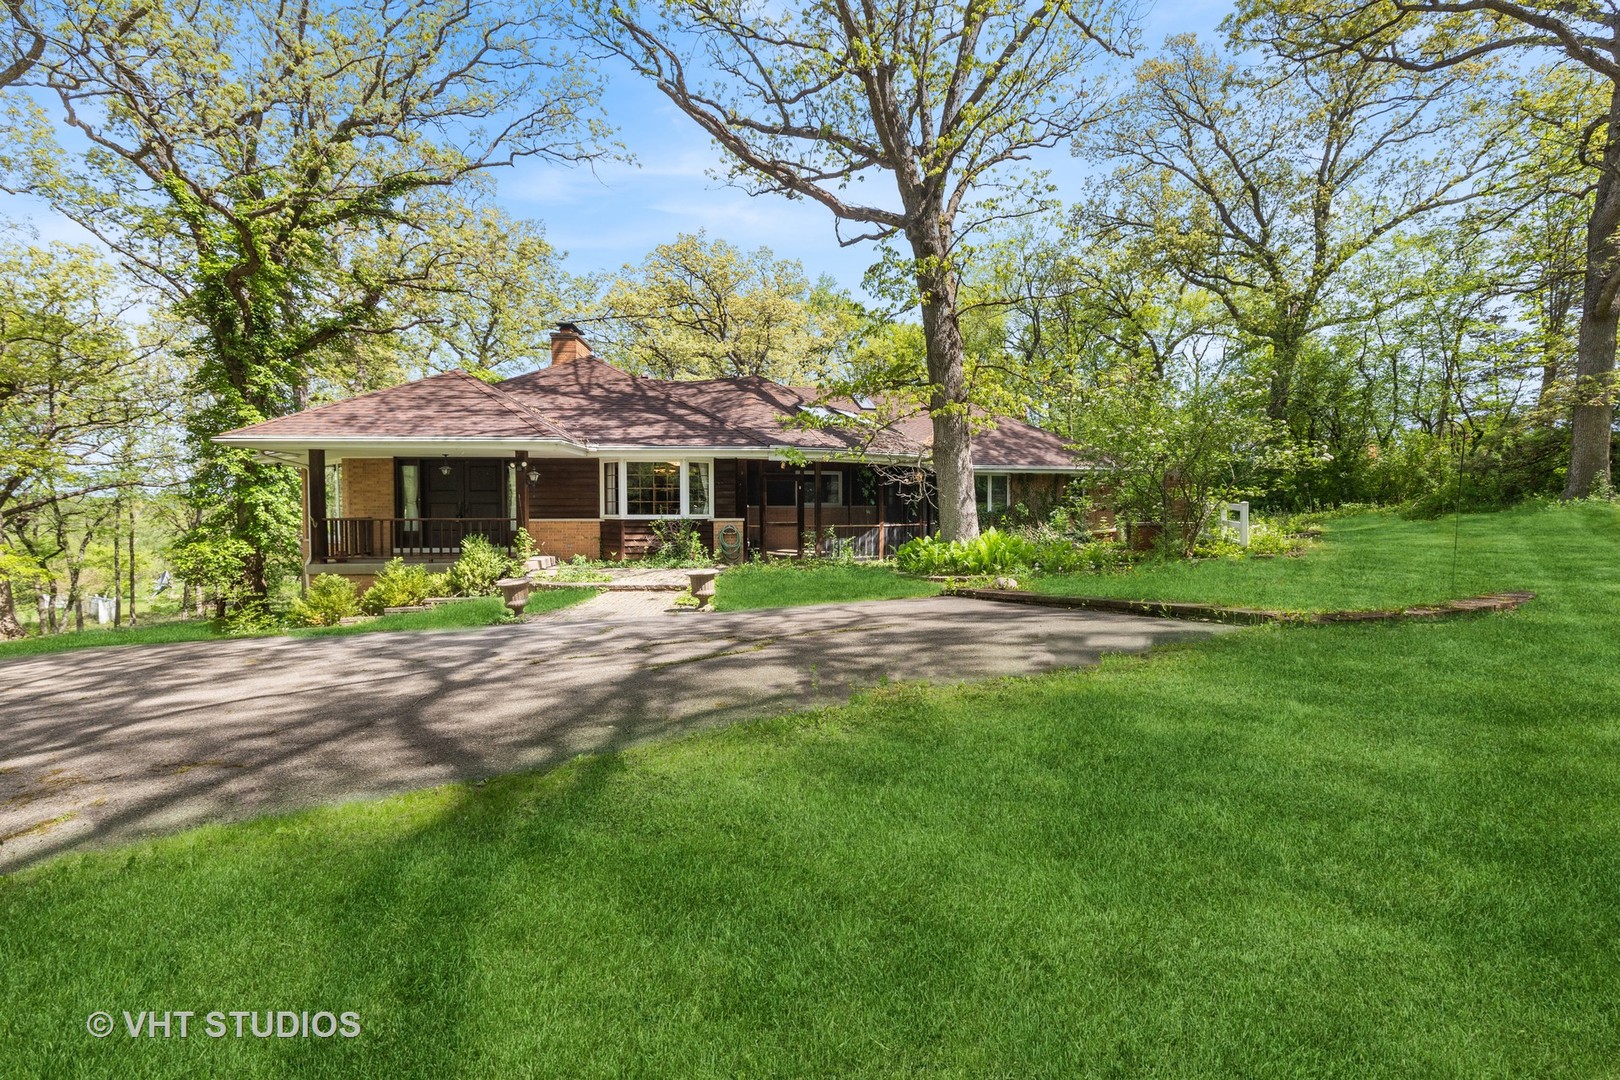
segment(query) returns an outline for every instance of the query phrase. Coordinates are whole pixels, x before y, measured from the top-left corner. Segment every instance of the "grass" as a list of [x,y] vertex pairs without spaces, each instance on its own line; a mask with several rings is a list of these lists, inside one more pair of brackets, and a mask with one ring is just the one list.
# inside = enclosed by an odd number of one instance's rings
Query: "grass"
[[[1466,518],[1465,580],[1535,588],[1541,598],[1518,612],[1441,623],[1256,628],[1082,672],[957,687],[880,689],[843,708],[758,722],[523,776],[192,832],[113,852],[68,857],[0,881],[0,1074],[68,1076],[1229,1077],[1616,1077],[1620,1051],[1613,973],[1620,967],[1620,573],[1620,512],[1589,505]],[[354,1009],[364,1025],[359,1039],[132,1039],[84,1034],[93,1009]],[[1452,591],[1436,558],[1450,527],[1371,520],[1336,525],[1315,557],[1334,561],[1338,544],[1376,547],[1389,579],[1428,596]],[[1185,581],[1225,601],[1251,603],[1224,565],[1202,564]],[[1239,563],[1266,596],[1291,564]],[[1341,596],[1383,602],[1382,584],[1341,585]],[[1361,531],[1393,528],[1406,543],[1373,542]]]
[[[1236,605],[1288,611],[1358,610],[1395,608],[1527,587],[1520,561],[1528,538],[1502,523],[1538,521],[1539,509],[1529,507],[1507,515],[1476,515],[1432,521],[1411,521],[1392,514],[1371,514],[1327,521],[1323,539],[1298,556],[1147,563],[1125,573],[1034,577],[1028,584],[1036,592]],[[1562,521],[1557,510],[1548,510],[1549,520]]]
[[719,576],[714,604],[717,610],[730,611],[827,603],[936,595],[942,587],[938,584],[899,576],[886,566],[826,563],[751,563],[729,569]]
[[[88,630],[0,643],[0,659],[12,657],[88,648],[226,639],[232,636],[217,630],[211,621],[188,620],[139,625],[133,628]],[[429,611],[388,615],[347,626],[290,629],[271,636],[311,637],[342,636],[367,633],[471,628],[491,625],[503,620],[507,614],[500,598],[486,597],[440,605]],[[525,614],[536,614],[565,607],[596,595],[598,589],[577,589],[532,591]]]

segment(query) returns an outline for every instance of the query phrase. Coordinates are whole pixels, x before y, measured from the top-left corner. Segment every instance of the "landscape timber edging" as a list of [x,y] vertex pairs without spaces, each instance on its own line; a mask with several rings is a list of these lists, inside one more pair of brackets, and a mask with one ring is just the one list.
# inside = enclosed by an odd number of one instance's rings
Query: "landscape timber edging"
[[1001,602],[1251,625],[1270,623],[1315,624],[1425,620],[1512,610],[1535,598],[1536,593],[1528,591],[1512,591],[1393,610],[1362,610],[1319,612],[1298,612],[1228,607],[1194,603],[1043,594],[1020,591],[981,589],[946,589],[942,595]]

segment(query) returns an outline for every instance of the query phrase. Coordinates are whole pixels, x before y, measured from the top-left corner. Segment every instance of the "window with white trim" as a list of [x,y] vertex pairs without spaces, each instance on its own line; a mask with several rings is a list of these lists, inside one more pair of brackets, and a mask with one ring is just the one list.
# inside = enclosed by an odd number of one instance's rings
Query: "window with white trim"
[[805,505],[813,506],[818,502],[824,506],[843,506],[843,472],[825,471],[821,474],[819,497],[816,488],[815,475],[811,472],[806,472],[802,478]]
[[602,462],[601,507],[603,517],[646,518],[713,517],[713,462],[708,460],[642,461],[613,460]]
[[683,464],[686,475],[688,496],[686,509],[682,516],[707,517],[712,514],[712,463],[707,461],[690,461]]
[[617,516],[621,514],[619,494],[620,490],[620,469],[623,462],[613,461],[604,461],[602,465],[603,477],[602,516],[606,517]]
[[665,517],[679,516],[681,512],[681,466],[679,462],[659,462],[633,461],[625,463],[625,513],[630,516]]
[[1009,507],[1010,483],[1009,473],[980,473],[975,475],[975,496],[978,513],[982,515],[1005,511]]

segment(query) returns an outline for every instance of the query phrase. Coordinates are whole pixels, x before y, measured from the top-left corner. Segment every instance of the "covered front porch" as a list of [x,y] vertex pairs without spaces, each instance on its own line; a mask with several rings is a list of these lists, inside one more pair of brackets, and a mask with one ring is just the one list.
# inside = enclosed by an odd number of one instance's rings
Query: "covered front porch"
[[[305,553],[309,572],[368,573],[394,558],[425,562],[454,561],[471,535],[511,552],[525,531],[539,551],[566,559],[576,556],[618,561],[642,558],[657,545],[656,523],[675,517],[694,522],[704,546],[733,561],[761,555],[800,557],[848,552],[858,558],[882,559],[907,540],[931,532],[935,519],[932,486],[926,472],[835,461],[796,463],[759,457],[626,462],[615,457],[437,456],[374,458],[332,454],[316,448],[308,452]],[[668,499],[639,487],[620,496],[619,484],[661,483],[661,468],[669,474]]]
[[310,564],[382,564],[397,557],[415,561],[452,561],[460,555],[467,537],[478,536],[507,551],[513,551],[528,514],[526,499],[527,478],[519,470],[528,467],[527,458],[463,457],[347,458],[329,463],[323,449],[309,451],[306,510],[306,557]]
[[931,476],[919,470],[886,469],[860,463],[822,461],[800,464],[777,461],[749,461],[738,473],[743,486],[738,501],[746,507],[746,547],[748,552],[783,557],[834,555],[845,549],[859,559],[886,559],[899,545],[933,530],[935,514]]

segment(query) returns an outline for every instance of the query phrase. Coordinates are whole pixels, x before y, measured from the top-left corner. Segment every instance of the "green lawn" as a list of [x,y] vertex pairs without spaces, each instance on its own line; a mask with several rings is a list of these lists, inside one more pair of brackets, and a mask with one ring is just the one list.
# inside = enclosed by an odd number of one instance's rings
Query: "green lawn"
[[[0,658],[87,648],[221,639],[231,637],[218,631],[210,621],[190,620],[139,625],[133,628],[88,630],[0,643]],[[294,629],[283,632],[284,636],[303,637],[341,636],[378,632],[468,628],[492,625],[507,615],[501,598],[487,597],[441,605],[430,611],[390,615],[348,626]],[[536,590],[532,593],[525,614],[536,614],[565,607],[596,595],[599,589],[584,588],[564,590]]]
[[751,563],[729,569],[719,576],[714,604],[717,610],[737,610],[934,595],[941,591],[941,585],[904,577],[883,566],[810,563]]
[[1297,611],[1357,610],[1399,607],[1529,587],[1521,557],[1537,545],[1536,529],[1563,526],[1565,510],[1528,506],[1507,515],[1470,515],[1434,521],[1411,521],[1392,514],[1370,514],[1326,522],[1322,539],[1295,556],[1148,563],[1127,573],[1035,577],[1028,583],[1035,592],[1222,604]]
[[[744,725],[530,775],[180,835],[120,851],[67,858],[0,882],[0,1075],[98,1076],[1039,1077],[1612,1077],[1620,1074],[1620,664],[1620,513],[1606,505],[1466,518],[1462,592],[1516,584],[1541,594],[1520,612],[1437,623],[1254,628],[1084,672],[952,688],[879,690],[844,708]],[[87,1013],[149,1009],[354,1009],[363,1021],[359,1039],[134,1040],[85,1034]],[[1377,581],[1323,580],[1336,598],[1379,604],[1402,581],[1422,598],[1451,594],[1450,580],[1431,581],[1451,526],[1378,519],[1338,523],[1314,558],[1331,567],[1339,544],[1383,553]],[[1191,567],[1186,581],[1210,598],[1250,604],[1293,595],[1274,576],[1312,571],[1307,561]]]

